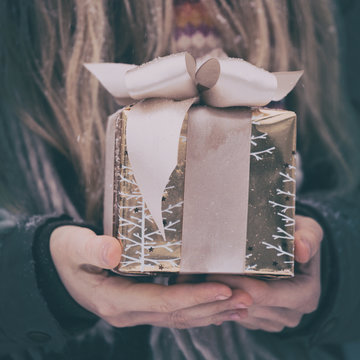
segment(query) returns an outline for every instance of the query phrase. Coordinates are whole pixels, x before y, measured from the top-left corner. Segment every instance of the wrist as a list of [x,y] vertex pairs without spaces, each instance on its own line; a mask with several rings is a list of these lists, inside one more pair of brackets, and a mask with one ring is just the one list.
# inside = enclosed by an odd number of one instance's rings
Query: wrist
[[56,219],[51,219],[36,231],[34,240],[33,251],[33,255],[35,262],[35,268],[38,286],[42,295],[47,303],[49,309],[62,328],[71,333],[77,332],[92,326],[99,318],[85,309],[76,302],[70,295],[63,284],[60,278],[52,257],[50,249],[50,240],[52,236],[66,227],[79,226],[85,227],[86,225],[73,222],[69,217],[64,216]]

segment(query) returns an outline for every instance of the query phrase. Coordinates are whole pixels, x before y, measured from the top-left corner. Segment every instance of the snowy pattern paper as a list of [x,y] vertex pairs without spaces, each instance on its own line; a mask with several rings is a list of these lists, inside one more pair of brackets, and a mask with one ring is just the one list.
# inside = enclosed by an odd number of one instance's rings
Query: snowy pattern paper
[[294,263],[295,195],[296,185],[295,181],[296,127],[296,116],[294,112],[262,109],[253,111],[252,124],[249,195],[247,237],[246,274],[269,276],[292,276],[294,272]]
[[130,165],[126,148],[126,124],[127,118],[126,114],[128,110],[123,110],[116,119],[115,130],[114,186],[113,235],[119,239],[123,246],[123,252],[122,261],[117,270],[121,272],[131,273],[154,272],[178,272],[180,264],[183,203],[186,142],[186,121],[184,121],[179,142],[179,149],[178,164],[171,176],[162,198],[162,211],[164,228],[167,241],[164,240],[147,207],[137,185]]
[[[246,251],[246,274],[265,276],[292,276],[294,271],[293,252],[294,245],[295,185],[295,148],[296,116],[293,112],[263,109],[253,110],[252,119],[249,189],[249,203],[240,206],[248,206],[248,221]],[[162,237],[148,210],[136,183],[127,154],[125,133],[128,108],[119,113],[116,120],[113,197],[113,235],[121,241],[123,246],[123,258],[116,271],[124,274],[159,273],[175,273],[180,271],[181,255],[182,226],[186,149],[187,118],[184,122],[179,143],[178,165],[172,174],[164,193],[162,205],[163,222],[166,236],[166,242]],[[219,258],[219,262],[227,261]]]

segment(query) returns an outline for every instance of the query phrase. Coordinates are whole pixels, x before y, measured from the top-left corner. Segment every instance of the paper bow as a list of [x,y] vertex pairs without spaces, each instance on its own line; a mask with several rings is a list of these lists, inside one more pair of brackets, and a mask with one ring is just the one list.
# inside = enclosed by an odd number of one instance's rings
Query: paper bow
[[84,64],[86,68],[97,77],[102,84],[117,100],[121,104],[126,105],[144,99],[132,107],[128,115],[126,134],[127,149],[130,163],[136,180],[147,206],[164,239],[165,233],[162,220],[161,201],[164,190],[172,172],[177,164],[178,143],[183,120],[188,110],[198,96],[208,105],[216,107],[245,106],[262,106],[272,101],[278,101],[290,93],[304,71],[270,73],[243,60],[234,58],[220,59],[209,59],[196,70],[196,60],[186,52],[159,58],[140,66],[117,63]]

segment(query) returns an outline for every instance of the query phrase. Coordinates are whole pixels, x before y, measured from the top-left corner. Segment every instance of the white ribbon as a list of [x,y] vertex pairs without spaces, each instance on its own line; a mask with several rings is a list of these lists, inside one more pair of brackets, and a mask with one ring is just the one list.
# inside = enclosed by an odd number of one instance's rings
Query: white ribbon
[[126,105],[132,102],[148,98],[164,98],[178,100],[182,100],[198,96],[200,90],[202,97],[206,104],[217,107],[242,106],[263,106],[272,101],[278,101],[289,93],[302,75],[303,71],[271,73],[257,67],[241,59],[234,58],[220,59],[210,59],[204,63],[196,70],[196,62],[190,54],[184,52],[156,59],[152,61],[139,66],[119,63],[99,63],[85,64],[86,68],[97,77],[102,84],[121,104]]
[[162,199],[165,188],[171,175],[177,164],[178,154],[178,145],[183,121],[187,112],[194,100],[190,99],[179,101],[175,101],[168,99],[150,99],[137,103],[128,113],[126,136],[126,144],[130,163],[137,183],[140,189],[146,204],[158,228],[165,240],[165,234],[162,216]]
[[[133,106],[129,113],[126,134],[129,159],[134,175],[147,206],[164,238],[165,234],[161,214],[161,200],[164,189],[172,172],[177,164],[177,151],[181,125],[187,111],[198,95],[206,104],[216,107],[245,106],[262,106],[272,101],[278,101],[289,93],[302,75],[303,71],[271,73],[257,67],[241,59],[230,58],[224,59],[209,59],[196,70],[196,60],[189,54],[185,52],[159,58],[139,66],[127,64],[101,63],[85,64],[85,66],[120,103],[124,105],[142,100]],[[173,100],[187,100],[179,102]],[[149,98],[161,98],[152,100]]]

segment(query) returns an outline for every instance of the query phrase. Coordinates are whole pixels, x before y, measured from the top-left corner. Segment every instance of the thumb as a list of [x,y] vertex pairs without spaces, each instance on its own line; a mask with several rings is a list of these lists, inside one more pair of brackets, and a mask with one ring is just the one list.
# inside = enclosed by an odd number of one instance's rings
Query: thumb
[[99,261],[98,264],[93,263],[93,265],[101,267],[105,269],[111,269],[117,266],[120,262],[122,251],[122,246],[118,240],[110,236],[103,235],[101,236],[95,236],[95,239],[88,244],[94,249],[90,252],[95,253],[94,262],[97,260]]
[[112,237],[104,235],[102,236],[98,236],[93,233],[92,235],[86,236],[81,239],[78,244],[78,250],[79,258],[82,259],[83,263],[92,265],[100,268],[107,269],[111,269],[115,267],[119,264],[122,251],[119,241]]
[[295,260],[300,263],[306,263],[312,259],[315,254],[319,251],[321,242],[323,237],[323,231],[320,225],[313,219],[309,217],[300,216],[296,216],[295,248]]
[[64,256],[67,256],[75,266],[84,265],[82,264],[91,265],[105,269],[111,269],[119,264],[122,251],[121,245],[117,239],[106,235],[98,236],[91,230],[87,228],[75,226],[64,226],[56,229],[51,236],[56,241],[50,240],[58,243],[58,247],[62,247],[65,252]]

